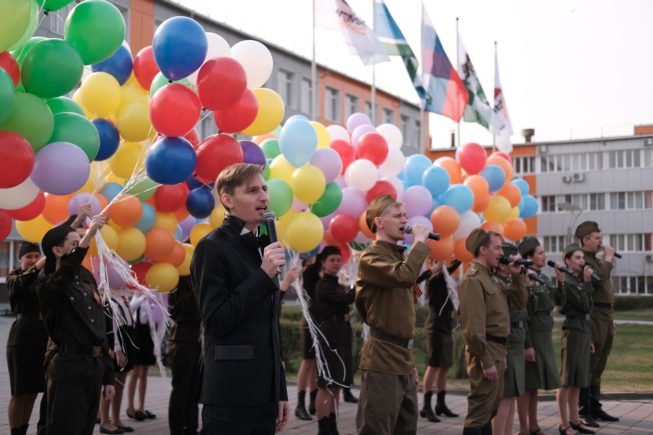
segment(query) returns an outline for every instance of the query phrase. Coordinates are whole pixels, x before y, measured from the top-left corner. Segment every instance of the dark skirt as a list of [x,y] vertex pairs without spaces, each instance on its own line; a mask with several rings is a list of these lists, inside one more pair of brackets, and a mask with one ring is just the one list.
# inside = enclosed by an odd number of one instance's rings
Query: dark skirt
[[536,353],[536,363],[526,362],[526,389],[538,389],[551,390],[559,388],[560,384],[560,379],[554,353],[551,330],[536,330],[530,329],[529,332],[530,339]]
[[120,327],[120,336],[119,338],[122,344],[122,350],[125,356],[126,362],[124,367],[120,368],[117,363],[117,361],[114,357],[114,373],[126,373],[132,370],[134,363],[133,359],[135,354],[137,350],[134,343],[134,328],[131,326],[127,326],[125,325]]
[[513,328],[508,339],[506,360],[507,364],[504,379],[504,397],[517,397],[522,395],[526,391],[525,378],[525,359],[524,354],[525,330],[520,328]]
[[302,319],[301,339],[302,343],[302,358],[308,360],[315,360],[315,351],[313,347],[313,341],[306,322],[305,319]]
[[452,365],[453,359],[454,341],[451,333],[443,330],[433,328],[433,315],[430,311],[424,324],[425,335],[425,339],[427,359],[428,366],[436,368],[442,368],[449,369]]
[[562,359],[561,378],[561,382],[564,387],[575,387],[584,388],[589,385],[590,371],[590,350],[591,336],[589,332],[572,329],[564,329],[561,341],[561,355]]
[[318,386],[324,388],[331,386],[349,386],[353,384],[352,353],[352,331],[349,322],[338,320],[329,320],[321,322],[320,329],[324,337],[320,336],[320,340],[322,355],[326,363],[325,372],[318,377]]
[[132,359],[133,365],[153,365],[156,363],[156,359],[154,355],[154,345],[151,336],[149,325],[143,324],[137,322],[133,330],[133,342],[134,346]]
[[45,390],[44,360],[48,337],[44,326],[39,320],[21,319],[13,323],[8,336],[7,357],[11,395],[16,396],[27,394],[36,394]]

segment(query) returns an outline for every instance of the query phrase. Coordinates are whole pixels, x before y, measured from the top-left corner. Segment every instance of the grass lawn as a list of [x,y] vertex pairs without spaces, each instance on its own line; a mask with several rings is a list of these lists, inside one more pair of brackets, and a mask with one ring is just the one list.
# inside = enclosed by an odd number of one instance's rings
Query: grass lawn
[[648,309],[628,311],[619,311],[615,312],[615,319],[622,320],[638,320],[653,321],[653,308]]

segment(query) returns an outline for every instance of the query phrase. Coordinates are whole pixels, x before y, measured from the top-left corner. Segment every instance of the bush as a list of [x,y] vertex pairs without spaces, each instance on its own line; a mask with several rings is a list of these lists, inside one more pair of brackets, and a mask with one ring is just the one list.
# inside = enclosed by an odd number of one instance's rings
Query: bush
[[628,311],[648,309],[653,308],[653,297],[649,296],[615,296],[614,305],[614,311]]

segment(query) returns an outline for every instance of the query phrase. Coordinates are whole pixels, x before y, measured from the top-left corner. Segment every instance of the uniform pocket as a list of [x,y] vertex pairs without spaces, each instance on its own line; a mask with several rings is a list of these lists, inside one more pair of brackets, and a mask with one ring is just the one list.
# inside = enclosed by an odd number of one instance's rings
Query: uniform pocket
[[214,345],[214,360],[218,361],[237,360],[250,360],[254,358],[254,345]]

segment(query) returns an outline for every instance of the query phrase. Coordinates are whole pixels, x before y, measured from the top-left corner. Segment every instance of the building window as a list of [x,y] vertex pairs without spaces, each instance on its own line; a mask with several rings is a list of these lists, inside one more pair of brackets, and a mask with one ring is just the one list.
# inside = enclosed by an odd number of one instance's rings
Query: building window
[[[421,122],[418,118],[413,125],[415,126],[414,133],[414,143],[418,144],[418,149],[421,150],[423,146],[423,144],[419,143],[420,141],[421,133],[420,135],[421,127]],[[404,140],[404,144],[408,141]]]
[[643,150],[644,154],[644,167],[653,167],[653,149],[645,149],[647,150]]
[[392,109],[384,108],[383,111],[383,122],[386,123],[393,124],[394,122],[394,112]]
[[626,210],[626,192],[612,192],[610,195],[610,210]]
[[645,191],[644,194],[644,207],[647,209],[653,208],[653,191]]
[[605,194],[601,193],[593,193],[591,194],[590,195],[590,210],[604,210],[605,208]]
[[294,107],[292,90],[293,86],[293,82],[294,74],[285,70],[279,69],[278,73],[277,82],[278,91],[279,95],[288,107]]
[[543,236],[544,248],[545,252],[554,253],[558,253],[563,251],[566,245],[565,236]]
[[647,290],[647,294],[653,294],[653,276],[647,276],[646,279]]
[[334,122],[340,122],[340,113],[339,94],[339,90],[329,87],[326,88],[325,109],[325,115],[328,120]]
[[653,251],[653,234],[651,233],[647,233],[643,234],[643,249],[645,252],[649,252]]
[[365,113],[369,118],[373,123],[374,121],[373,111],[372,108],[372,104],[370,101],[366,101],[365,104]]
[[347,94],[346,97],[346,107],[345,105],[346,112],[345,116],[347,120],[348,119],[350,115],[359,112],[359,100],[358,96]]
[[410,120],[410,118],[406,115],[401,115],[401,122],[400,129],[403,136],[404,141],[408,139],[409,135],[409,131],[408,131]]
[[301,82],[300,99],[300,110],[304,113],[313,115],[312,110],[312,102],[313,98],[312,91],[312,84],[311,79],[303,78]]
[[541,199],[542,208],[542,212],[555,212],[556,210],[556,203],[555,196],[551,195],[546,195],[548,196],[542,196]]

